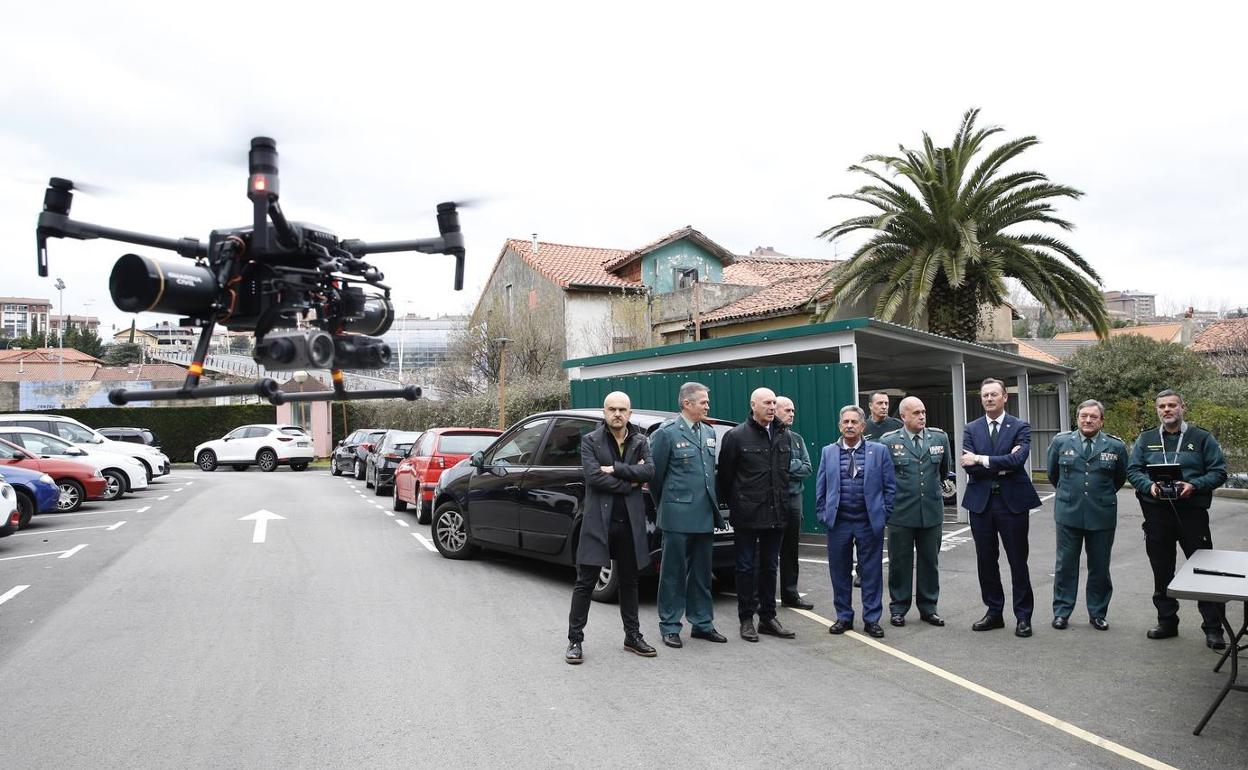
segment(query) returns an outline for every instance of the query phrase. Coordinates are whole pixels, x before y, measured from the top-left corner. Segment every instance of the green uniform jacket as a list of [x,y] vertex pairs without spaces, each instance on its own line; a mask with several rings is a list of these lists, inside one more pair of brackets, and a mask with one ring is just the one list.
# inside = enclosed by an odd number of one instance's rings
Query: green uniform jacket
[[[1227,481],[1226,459],[1216,439],[1207,430],[1183,422],[1182,445],[1177,447],[1177,461],[1181,467],[1182,479],[1195,487],[1195,491],[1190,498],[1178,502],[1186,506],[1208,509],[1212,501],[1212,491]],[[1158,503],[1150,494],[1151,482],[1145,469],[1147,465],[1166,462],[1175,462],[1177,434],[1166,434],[1166,444],[1162,444],[1161,426],[1143,431],[1137,438],[1131,453],[1127,469],[1127,477],[1141,501]]]
[[792,441],[792,450],[789,469],[789,493],[790,497],[802,494],[804,481],[812,472],[811,459],[803,438],[798,434],[790,430],[789,434]]
[[1090,456],[1085,455],[1083,434],[1078,430],[1056,434],[1050,446],[1047,457],[1048,478],[1056,490],[1054,513],[1056,522],[1066,526],[1087,530],[1107,530],[1116,528],[1117,514],[1117,491],[1126,480],[1128,451],[1124,442],[1118,437],[1100,431],[1092,438],[1092,451]]
[[943,483],[949,472],[951,451],[947,435],[938,428],[925,428],[920,435],[920,448],[916,450],[910,433],[903,428],[883,434],[879,442],[885,445],[893,462],[896,480],[896,495],[889,524],[910,527],[930,527],[940,525],[944,520]]
[[650,447],[654,465],[654,478],[650,485],[650,492],[656,507],[658,528],[665,531],[688,533],[708,533],[725,525],[719,512],[716,494],[716,434],[711,426],[699,423],[691,429],[680,416],[663,424],[650,435]]

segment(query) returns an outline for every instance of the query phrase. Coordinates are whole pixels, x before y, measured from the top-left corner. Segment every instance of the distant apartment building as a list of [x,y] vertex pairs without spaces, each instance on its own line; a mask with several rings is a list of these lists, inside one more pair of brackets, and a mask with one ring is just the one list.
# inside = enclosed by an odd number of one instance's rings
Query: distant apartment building
[[1150,320],[1156,317],[1156,295],[1138,291],[1109,291],[1103,293],[1105,305],[1111,316],[1115,316],[1138,322]]
[[48,315],[48,323],[47,330],[54,335],[59,334],[62,323],[66,324],[66,330],[73,328],[84,329],[98,333],[100,322],[97,317],[84,315],[58,315]]
[[0,297],[0,333],[11,338],[24,336],[35,331],[47,331],[52,307],[50,300],[38,298],[10,297]]

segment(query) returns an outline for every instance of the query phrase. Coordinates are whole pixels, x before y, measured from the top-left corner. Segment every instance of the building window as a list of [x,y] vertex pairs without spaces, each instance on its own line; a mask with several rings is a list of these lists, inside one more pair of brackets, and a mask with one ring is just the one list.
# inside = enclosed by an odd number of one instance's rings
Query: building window
[[505,285],[505,293],[506,307],[509,321],[513,316],[514,312],[513,285],[509,283]]
[[676,289],[681,289],[690,288],[699,280],[697,268],[677,267],[673,269],[673,284]]

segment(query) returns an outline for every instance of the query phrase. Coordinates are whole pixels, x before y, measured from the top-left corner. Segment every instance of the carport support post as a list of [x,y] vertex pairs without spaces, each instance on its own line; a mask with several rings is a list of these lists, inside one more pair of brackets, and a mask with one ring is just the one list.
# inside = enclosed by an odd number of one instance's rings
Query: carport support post
[[1069,385],[1067,378],[1063,376],[1057,381],[1057,385],[1059,416],[1059,431],[1068,431],[1072,429],[1069,407],[1070,407]]
[[852,383],[853,387],[852,400],[845,404],[837,405],[836,408],[850,404],[858,404],[860,395],[859,390],[859,369],[857,361],[857,348],[856,343],[851,343],[838,346],[838,361],[843,364],[848,363],[852,365]]
[[1016,374],[1018,406],[1018,415],[1020,419],[1029,423],[1031,422],[1030,411],[1029,386],[1029,377],[1026,369],[1019,369]]
[[957,470],[957,499],[959,503],[956,513],[958,523],[969,523],[969,514],[961,505],[967,487],[967,476],[960,463],[962,451],[962,437],[967,421],[967,398],[965,365],[960,354],[950,365],[953,407],[953,430],[949,438],[950,447]]

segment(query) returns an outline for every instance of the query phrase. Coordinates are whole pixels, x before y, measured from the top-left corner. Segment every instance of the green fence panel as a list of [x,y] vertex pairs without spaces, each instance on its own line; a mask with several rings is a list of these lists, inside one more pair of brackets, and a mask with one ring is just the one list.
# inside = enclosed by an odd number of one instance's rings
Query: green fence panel
[[[749,396],[756,388],[767,387],[782,395],[792,398],[796,407],[795,431],[802,435],[817,471],[822,448],[839,439],[838,417],[841,406],[856,403],[852,364],[825,364],[821,365],[680,371],[571,381],[571,403],[575,408],[600,408],[607,393],[618,390],[629,394],[634,409],[677,411],[677,392],[684,382],[697,381],[707,385],[710,391],[712,416],[739,422],[749,417]],[[814,516],[815,481],[813,475],[805,483],[803,513],[803,532],[814,533],[822,531]]]

